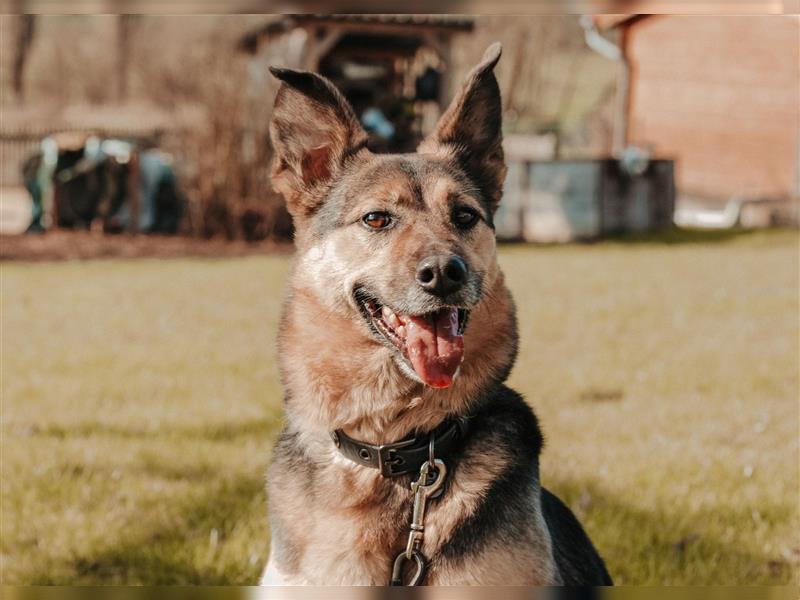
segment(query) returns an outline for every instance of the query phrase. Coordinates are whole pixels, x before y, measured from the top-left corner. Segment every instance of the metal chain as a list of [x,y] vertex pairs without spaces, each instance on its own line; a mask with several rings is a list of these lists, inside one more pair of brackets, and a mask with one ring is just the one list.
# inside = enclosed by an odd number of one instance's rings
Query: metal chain
[[[412,518],[406,549],[398,555],[394,561],[390,586],[403,586],[403,571],[406,561],[414,560],[416,569],[407,585],[412,586],[420,585],[424,579],[429,561],[421,551],[424,534],[424,522],[426,505],[429,498],[434,497],[443,484],[446,474],[445,462],[435,458],[434,447],[434,437],[431,433],[429,445],[429,459],[421,467],[418,479],[411,484],[411,490],[414,494]],[[436,478],[430,483],[427,482],[432,470]]]

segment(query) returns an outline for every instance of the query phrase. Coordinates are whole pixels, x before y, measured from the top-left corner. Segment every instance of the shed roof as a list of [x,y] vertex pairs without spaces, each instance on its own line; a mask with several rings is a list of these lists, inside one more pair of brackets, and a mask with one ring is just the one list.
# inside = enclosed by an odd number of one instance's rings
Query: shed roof
[[471,16],[459,15],[419,14],[336,14],[332,15],[314,14],[290,14],[275,16],[259,27],[248,32],[239,39],[238,47],[243,50],[254,51],[261,37],[280,33],[305,24],[329,24],[360,27],[371,26],[378,28],[390,27],[395,28],[422,29],[446,31],[471,31],[474,26],[474,20]]
[[307,21],[349,23],[374,23],[454,29],[471,30],[474,24],[474,20],[471,16],[459,15],[420,14],[335,14],[333,15],[294,15],[295,19]]

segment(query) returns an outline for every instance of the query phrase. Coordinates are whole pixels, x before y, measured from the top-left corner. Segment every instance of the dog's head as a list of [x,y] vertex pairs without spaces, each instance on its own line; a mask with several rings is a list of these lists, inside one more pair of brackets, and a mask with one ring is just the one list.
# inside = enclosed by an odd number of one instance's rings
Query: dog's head
[[[277,94],[270,131],[275,154],[273,184],[283,194],[295,222],[298,262],[293,277],[293,291],[319,307],[317,315],[334,337],[317,343],[345,345],[340,352],[354,354],[365,348],[375,360],[387,360],[383,373],[394,368],[409,379],[434,388],[450,388],[473,354],[496,376],[510,367],[487,359],[487,344],[514,345],[512,308],[496,260],[493,216],[501,197],[505,170],[501,141],[501,100],[493,69],[500,57],[500,44],[493,44],[472,72],[432,133],[413,154],[374,154],[366,148],[367,137],[347,101],[329,81],[313,73],[272,68],[273,74],[283,82]],[[504,348],[496,362],[513,361],[513,349]],[[491,331],[497,324],[504,329],[493,338]]]

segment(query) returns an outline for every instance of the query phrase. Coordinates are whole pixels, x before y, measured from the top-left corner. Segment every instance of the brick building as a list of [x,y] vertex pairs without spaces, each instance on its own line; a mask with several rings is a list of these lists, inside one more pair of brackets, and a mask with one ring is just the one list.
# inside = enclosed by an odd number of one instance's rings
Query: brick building
[[722,202],[732,199],[783,199],[800,197],[800,16],[705,17],[668,15],[646,15],[597,17],[597,25],[604,30],[618,29],[628,81],[625,117],[625,139],[628,143],[651,147],[657,156],[673,157],[676,161],[676,181],[679,192],[684,198]]

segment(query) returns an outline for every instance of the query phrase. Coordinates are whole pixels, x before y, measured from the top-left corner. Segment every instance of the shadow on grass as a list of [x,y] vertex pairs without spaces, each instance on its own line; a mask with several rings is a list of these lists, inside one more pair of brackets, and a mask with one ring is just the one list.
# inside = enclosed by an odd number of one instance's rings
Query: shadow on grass
[[[59,570],[61,577],[48,572],[33,577],[29,584],[146,584],[155,585],[196,584],[213,585],[252,584],[256,582],[267,551],[266,512],[264,502],[264,481],[258,477],[241,477],[218,485],[209,493],[170,511],[181,516],[166,518],[166,524],[137,533],[91,555],[79,556]],[[703,530],[705,522],[719,515],[695,513],[685,518],[670,516],[658,511],[643,510],[602,492],[595,485],[566,481],[549,482],[548,488],[559,495],[576,513],[597,546],[616,582],[628,584],[785,584],[791,580],[791,567],[782,559],[768,556],[738,544],[725,543]],[[248,548],[258,547],[256,561],[249,556]],[[742,527],[739,515],[731,515],[732,523]],[[226,543],[240,544],[229,552],[225,548]]]
[[[68,584],[79,585],[122,584],[173,585],[179,584],[230,585],[256,584],[268,549],[263,478],[241,478],[220,484],[212,493],[184,506],[179,519],[169,519],[174,525],[143,532],[100,551],[96,555],[78,557],[61,572],[70,573],[69,581],[57,580],[49,573],[42,573],[25,583],[36,585]],[[248,539],[245,547],[259,546],[257,560],[250,560],[246,552],[224,553],[226,540],[248,523],[263,523],[263,529],[254,526],[250,534],[260,539]],[[244,554],[243,560],[231,560],[231,555],[238,556]]]
[[82,438],[96,436],[109,436],[127,439],[166,439],[176,437],[190,439],[200,439],[206,441],[231,441],[243,437],[268,435],[280,428],[281,421],[279,416],[237,423],[224,423],[195,427],[164,427],[149,429],[111,425],[98,422],[91,422],[70,426],[49,425],[31,427],[24,435],[52,437],[60,439],[73,438]]
[[[791,582],[792,568],[783,557],[766,555],[741,543],[726,543],[707,531],[709,522],[719,521],[720,515],[717,511],[694,512],[680,517],[680,509],[676,506],[677,517],[658,510],[650,511],[635,507],[601,491],[596,485],[560,480],[545,482],[545,486],[560,497],[578,516],[604,559],[611,574],[617,584],[655,585],[675,585],[787,584]],[[739,532],[751,522],[750,507],[742,507],[741,513],[729,514],[731,525]],[[789,510],[777,506],[762,508],[784,516],[787,524],[790,519]]]

